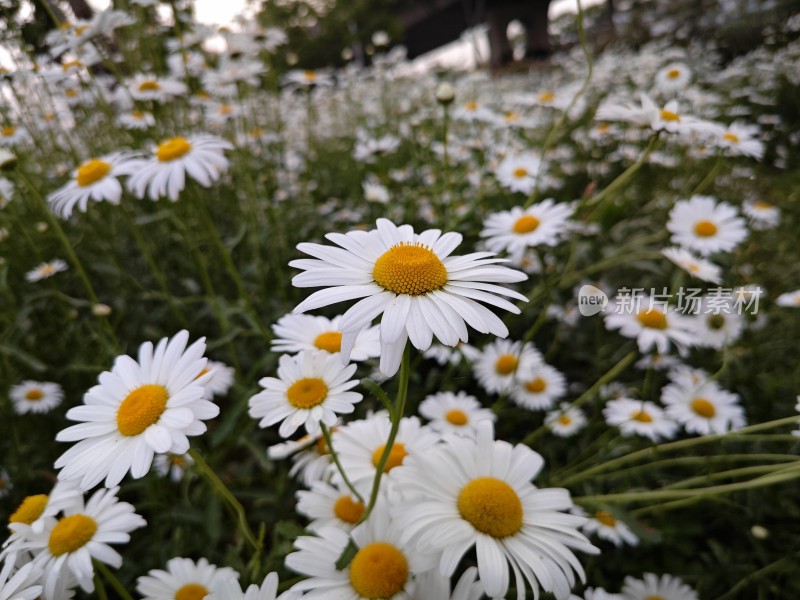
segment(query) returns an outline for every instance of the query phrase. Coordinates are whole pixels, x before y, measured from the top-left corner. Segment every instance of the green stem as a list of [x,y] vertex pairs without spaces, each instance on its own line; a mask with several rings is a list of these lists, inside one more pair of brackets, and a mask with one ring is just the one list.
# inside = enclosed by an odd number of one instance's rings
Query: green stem
[[96,572],[93,578],[96,592],[99,600],[108,600],[107,592],[106,591],[101,578]]
[[261,547],[256,537],[248,524],[245,511],[242,505],[196,449],[191,448],[188,453],[193,459],[200,473],[209,483],[214,491],[218,493],[229,505],[231,509],[235,512],[238,518],[238,527],[240,532],[252,547],[257,554],[261,554]]
[[131,596],[122,584],[108,567],[105,563],[95,560],[94,563],[96,569],[101,573],[103,577],[117,593],[121,600],[133,600],[132,596]]
[[332,458],[337,469],[341,475],[345,484],[348,488],[359,501],[364,505],[364,499],[348,478],[344,469],[340,462],[338,455],[334,449],[329,429],[324,423],[320,423],[323,437],[327,445],[328,450]]
[[392,449],[405,410],[410,374],[410,346],[407,342],[404,350],[400,368],[399,384],[396,405],[388,438],[382,455],[377,465],[369,502],[358,523],[366,521],[374,507],[378,497],[381,479]]
[[713,181],[719,173],[723,163],[723,156],[720,154],[711,169],[705,177],[691,193],[689,197],[702,193]]

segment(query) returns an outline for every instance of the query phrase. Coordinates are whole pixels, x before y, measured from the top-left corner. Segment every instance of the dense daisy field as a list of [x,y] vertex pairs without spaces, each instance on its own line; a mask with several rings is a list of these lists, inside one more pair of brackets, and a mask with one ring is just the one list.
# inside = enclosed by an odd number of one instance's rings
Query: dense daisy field
[[580,17],[570,21],[578,43],[544,63],[500,75],[416,69],[398,49],[377,49],[370,67],[287,71],[279,67],[292,50],[283,31],[247,20],[222,31],[160,13],[141,0],[126,12],[107,8],[88,21],[68,20],[46,34],[47,53],[34,54],[12,26],[1,30],[6,54],[0,97],[0,514],[8,526],[0,554],[0,599],[293,600],[457,600],[546,598],[597,600],[796,599],[800,505],[800,374],[796,351],[800,328],[800,269],[796,244],[800,221],[800,14],[772,26],[764,43],[736,56],[723,55],[712,41],[657,38],[632,50],[622,44],[594,53]]

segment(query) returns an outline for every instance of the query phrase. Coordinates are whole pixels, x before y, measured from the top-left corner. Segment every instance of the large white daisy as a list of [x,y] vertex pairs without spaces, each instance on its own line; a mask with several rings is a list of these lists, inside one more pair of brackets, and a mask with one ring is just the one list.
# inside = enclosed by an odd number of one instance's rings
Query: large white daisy
[[577,529],[586,523],[585,518],[563,512],[574,507],[566,489],[537,489],[531,482],[543,466],[543,458],[528,447],[493,440],[493,427],[490,421],[480,421],[477,439],[450,437],[441,445],[419,456],[410,457],[397,474],[398,485],[405,491],[402,502],[392,507],[407,538],[426,551],[442,552],[439,567],[442,575],[452,575],[465,553],[475,545],[480,580],[486,594],[493,598],[505,598],[509,585],[509,564],[515,577],[518,600],[526,598],[526,585],[532,589],[536,598],[540,588],[553,593],[559,599],[565,600],[576,581],[575,572],[583,581],[584,571],[571,549],[594,553],[598,551]]
[[186,348],[190,333],[184,330],[170,339],[164,338],[154,347],[150,341],[141,345],[137,361],[128,356],[118,356],[111,371],[100,374],[98,383],[84,395],[84,405],[69,409],[67,418],[81,423],[61,431],[55,438],[59,441],[79,441],[56,461],[55,467],[61,469],[59,479],[80,479],[81,489],[88,490],[104,479],[107,488],[118,484],[130,469],[133,478],[143,477],[150,469],[155,453],[183,454],[189,450],[188,436],[200,435],[207,430],[203,421],[217,416],[220,408],[204,399],[206,375],[201,375],[206,363],[204,337]]
[[484,302],[518,314],[520,310],[501,295],[525,301],[524,295],[495,284],[519,282],[528,278],[525,274],[496,264],[505,261],[485,252],[461,256],[450,256],[462,239],[461,234],[433,229],[416,234],[410,225],[397,226],[386,219],[377,219],[377,229],[369,231],[353,231],[346,234],[330,233],[326,237],[341,248],[308,243],[300,244],[297,249],[316,258],[291,261],[290,265],[306,272],[292,278],[296,287],[329,287],[313,294],[296,308],[294,312],[303,312],[343,301],[363,298],[344,314],[339,324],[342,333],[341,357],[347,363],[358,333],[383,313],[380,328],[381,349],[380,370],[389,377],[397,372],[407,340],[422,351],[429,349],[434,336],[445,345],[452,346],[468,340],[467,324],[480,332],[505,337],[509,330],[494,313],[478,302]]

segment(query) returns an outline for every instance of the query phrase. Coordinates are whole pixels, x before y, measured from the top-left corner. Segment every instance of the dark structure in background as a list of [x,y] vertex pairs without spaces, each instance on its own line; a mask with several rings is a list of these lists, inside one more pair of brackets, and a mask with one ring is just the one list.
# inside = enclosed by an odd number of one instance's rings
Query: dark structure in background
[[463,31],[483,23],[487,23],[492,67],[496,68],[513,61],[513,52],[506,33],[509,23],[515,19],[521,21],[526,29],[526,58],[545,58],[551,51],[548,33],[548,11],[551,0],[402,0],[397,4],[396,13],[405,32],[404,43],[408,49],[408,58],[413,58],[458,39]]

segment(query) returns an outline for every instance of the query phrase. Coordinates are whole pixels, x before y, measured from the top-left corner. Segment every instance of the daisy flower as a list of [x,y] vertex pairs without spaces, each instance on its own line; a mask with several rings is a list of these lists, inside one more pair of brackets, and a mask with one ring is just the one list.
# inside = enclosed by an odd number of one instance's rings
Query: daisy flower
[[[326,442],[321,433],[313,436],[307,435],[296,441],[289,441],[274,445],[267,449],[267,455],[272,460],[281,460],[291,456],[293,464],[288,476],[293,477],[299,474],[303,483],[307,487],[311,487],[313,483],[322,479],[327,473],[332,464],[332,458]],[[338,436],[336,428],[331,428],[331,435],[335,449]]]
[[656,597],[665,600],[699,600],[696,592],[678,578],[667,574],[660,576],[650,573],[644,573],[642,581],[629,576],[625,578],[622,595],[625,600],[651,600]]
[[568,491],[563,489],[537,489],[530,481],[540,472],[544,462],[540,455],[527,447],[493,440],[493,427],[490,421],[480,421],[476,440],[451,436],[441,445],[423,454],[410,458],[398,473],[398,484],[404,491],[403,502],[392,508],[406,537],[420,547],[441,554],[439,569],[444,576],[452,575],[465,553],[475,545],[480,580],[485,593],[491,598],[505,598],[509,585],[509,562],[515,578],[518,600],[526,598],[526,587],[530,587],[537,598],[540,587],[561,599],[566,599],[576,582],[575,572],[583,581],[584,571],[571,549],[594,553],[599,552],[578,530],[587,520],[564,512],[573,507]]
[[695,344],[695,337],[692,332],[689,318],[666,306],[658,305],[652,298],[644,297],[638,306],[628,306],[629,297],[620,295],[611,301],[604,317],[606,327],[611,330],[618,330],[622,336],[636,339],[640,352],[644,353],[654,349],[660,354],[667,353],[671,345],[675,345],[680,353],[687,347]]
[[795,290],[795,291],[784,293],[780,295],[776,298],[776,304],[783,307],[800,308],[800,290]]
[[220,138],[206,134],[198,134],[185,137],[179,136],[167,139],[158,144],[151,158],[131,161],[130,165],[131,175],[127,183],[127,188],[139,198],[144,198],[145,192],[152,201],[166,195],[171,201],[176,201],[180,192],[184,189],[187,174],[203,187],[208,187],[226,171],[229,163],[222,151],[234,149],[232,144]]
[[36,282],[50,277],[59,272],[67,270],[68,266],[66,262],[60,259],[56,259],[41,264],[32,270],[26,273],[25,277],[28,282]]
[[64,186],[48,195],[47,199],[53,213],[62,218],[69,218],[76,206],[80,212],[86,212],[90,200],[97,202],[106,201],[118,206],[122,195],[122,187],[118,179],[119,176],[131,174],[130,168],[131,162],[129,153],[114,153],[97,158],[93,158],[83,163],[73,172],[71,180]]
[[571,595],[569,600],[626,600],[621,594],[615,594],[607,592],[602,588],[588,588],[583,592],[583,596]]
[[672,242],[689,250],[693,250],[704,256],[718,252],[729,252],[736,248],[748,235],[744,221],[733,206],[723,202],[718,202],[714,197],[694,195],[690,199],[677,201],[670,212],[667,228],[672,234],[671,238]]
[[194,466],[194,461],[189,454],[158,454],[154,460],[154,466],[156,471],[161,477],[165,477],[169,476],[170,480],[174,483],[181,481],[184,475],[193,464]]
[[567,390],[567,383],[564,375],[551,366],[540,361],[532,365],[517,369],[515,381],[510,392],[510,397],[517,405],[532,410],[546,410],[551,408],[559,398],[563,397]]
[[432,344],[423,354],[424,358],[435,360],[440,366],[461,364],[462,360],[470,361],[480,355],[480,351],[470,345],[459,342],[456,346],[450,347],[439,344]]
[[61,600],[61,596],[56,593],[65,577],[74,577],[78,585],[86,592],[94,591],[92,560],[97,560],[118,569],[124,560],[108,543],[127,543],[130,539],[130,532],[146,525],[145,519],[135,513],[133,505],[117,500],[118,487],[110,489],[100,489],[84,504],[82,497],[79,503],[64,511],[64,516],[59,519],[49,518],[41,534],[34,534],[29,543],[30,550],[37,554],[33,562],[44,571],[43,600]]
[[149,74],[139,73],[128,83],[128,88],[132,97],[138,101],[152,101],[162,103],[167,101],[176,96],[183,96],[188,92],[185,83],[176,79],[160,77]]
[[[337,353],[341,351],[342,333],[339,329],[340,315],[331,319],[321,316],[287,314],[283,316],[272,327],[275,336],[271,343],[271,351],[294,354],[307,350],[325,351],[331,353]],[[359,362],[380,356],[379,327],[367,327],[359,333],[351,351],[350,360]]]
[[429,421],[430,428],[442,434],[452,433],[460,436],[475,437],[477,424],[480,420],[487,419],[495,422],[496,416],[490,409],[484,408],[476,398],[461,391],[456,394],[449,392],[442,392],[427,396],[419,406],[419,413]]
[[41,596],[43,586],[39,584],[43,573],[41,568],[32,563],[25,564],[14,572],[14,563],[11,561],[7,561],[0,571],[0,600],[35,600]]
[[684,63],[671,63],[662,68],[656,73],[655,80],[656,87],[661,91],[669,93],[679,91],[685,88],[689,83],[692,74],[690,69]]
[[323,86],[325,87],[334,85],[334,77],[327,73],[308,69],[306,70],[293,70],[288,72],[283,79],[284,84],[288,85],[303,86],[307,87],[316,86]]
[[538,156],[530,153],[508,156],[501,161],[495,170],[495,175],[500,185],[514,192],[520,192],[526,194],[530,194],[536,186],[536,179],[539,172],[541,161]]
[[324,527],[336,527],[345,531],[351,531],[358,522],[365,509],[364,504],[342,485],[334,486],[323,481],[316,481],[311,487],[311,491],[297,491],[298,500],[296,508],[299,513],[312,521],[306,528],[312,531],[317,531]]
[[575,209],[571,203],[556,204],[554,200],[548,199],[533,205],[526,209],[515,207],[510,210],[490,214],[486,219],[480,237],[487,238],[486,243],[487,248],[495,253],[505,251],[515,256],[521,256],[526,249],[542,245],[555,246],[567,236],[569,220]]
[[142,576],[137,579],[136,591],[143,596],[142,600],[154,600],[197,599],[206,598],[217,585],[226,580],[238,580],[239,574],[229,567],[219,567],[209,563],[207,559],[201,558],[196,562],[188,558],[171,558],[167,563],[167,570],[156,569],[149,571],[148,576]]
[[602,414],[609,425],[619,427],[622,436],[636,435],[649,438],[655,443],[663,439],[673,439],[677,431],[677,424],[658,406],[652,402],[637,400],[629,398],[620,398],[607,402]]
[[758,160],[762,159],[765,149],[764,143],[756,138],[760,133],[760,128],[756,125],[747,125],[743,123],[733,123],[728,126],[721,126],[716,129],[711,140],[714,145],[724,150],[727,154],[734,155],[743,155],[752,157]]
[[296,356],[282,355],[279,360],[278,378],[265,377],[258,382],[265,390],[249,398],[249,413],[252,418],[260,418],[259,426],[265,428],[282,420],[279,433],[283,438],[291,435],[303,424],[307,433],[314,435],[320,432],[320,421],[331,428],[337,421],[337,414],[348,414],[354,412],[354,405],[364,397],[359,393],[349,391],[358,384],[358,380],[350,379],[358,367],[354,364],[343,366],[338,356],[319,351],[305,351]]
[[586,425],[587,421],[585,414],[578,408],[570,408],[570,404],[565,402],[560,404],[559,409],[548,412],[545,419],[545,423],[554,435],[561,437],[569,437],[581,429]]
[[14,146],[28,140],[29,138],[29,134],[25,128],[11,125],[0,127],[0,148]]
[[773,205],[762,200],[749,200],[744,202],[742,209],[744,213],[748,218],[752,229],[761,231],[771,229],[776,227],[780,224],[781,210]]
[[497,120],[498,116],[496,113],[481,103],[473,100],[464,103],[453,110],[452,115],[453,119],[458,120],[462,120],[472,122],[492,122]]
[[24,414],[29,412],[36,413],[45,413],[49,412],[60,404],[63,399],[64,394],[60,385],[56,383],[46,382],[39,382],[27,380],[17,385],[11,387],[9,394],[14,404],[14,409],[17,414]]
[[694,277],[703,281],[719,284],[722,280],[720,267],[706,260],[696,257],[690,252],[682,248],[667,248],[660,251],[663,255],[676,265]]
[[[302,536],[295,541],[296,551],[286,557],[286,567],[309,578],[291,587],[291,591],[304,592],[303,598],[311,600],[324,600],[334,598],[338,600],[367,600],[374,599],[397,600],[412,600],[415,587],[414,576],[431,568],[431,557],[410,546],[404,539],[403,532],[389,516],[389,511],[382,506],[383,500],[379,501],[368,520],[353,530],[350,534],[338,528],[324,528],[317,532],[318,537]],[[335,563],[350,541],[350,536],[358,550],[348,565],[340,570]]]
[[398,227],[386,219],[377,219],[377,229],[369,231],[352,231],[345,235],[332,233],[325,236],[341,248],[308,243],[299,244],[297,249],[315,258],[291,261],[290,265],[305,271],[292,279],[296,287],[330,286],[314,293],[293,311],[300,313],[343,301],[362,298],[342,316],[339,327],[342,332],[341,360],[347,362],[357,335],[381,313],[380,338],[381,344],[380,371],[390,377],[397,372],[407,340],[421,351],[429,349],[434,336],[445,345],[454,346],[460,341],[468,341],[467,324],[480,332],[505,337],[509,330],[496,315],[478,302],[485,302],[517,314],[520,310],[501,295],[526,301],[523,295],[496,284],[520,282],[528,278],[525,274],[497,265],[502,259],[492,258],[492,253],[476,253],[464,256],[450,256],[462,239],[461,234],[431,229],[416,235],[409,224]]
[[484,347],[479,356],[475,357],[473,364],[474,373],[479,382],[488,393],[501,393],[510,391],[514,384],[517,371],[527,372],[536,364],[543,362],[541,355],[530,343],[513,342],[509,340],[497,340]]
[[484,597],[483,588],[480,581],[476,581],[478,571],[476,567],[468,567],[461,576],[451,592],[450,578],[442,575],[434,568],[416,576],[416,588],[412,598],[416,600],[480,600]]
[[697,346],[721,349],[739,339],[745,327],[745,319],[735,308],[732,298],[713,296],[705,296],[701,300],[697,314],[692,317],[691,322],[694,326]]
[[583,532],[588,535],[596,534],[598,538],[612,543],[618,547],[625,545],[638,546],[639,539],[624,522],[614,517],[611,512],[604,510],[597,511],[592,514],[587,514],[581,507],[576,507],[573,512],[581,516],[588,517],[588,520],[582,528]]
[[739,396],[723,389],[714,380],[704,379],[696,383],[681,379],[665,386],[662,391],[661,401],[667,408],[667,415],[685,427],[687,432],[702,435],[714,433],[724,433],[746,426],[746,421],[743,408],[739,405]]
[[8,519],[8,528],[12,531],[12,535],[7,542],[12,542],[14,537],[25,537],[28,528],[34,533],[41,533],[44,529],[46,519],[54,517],[63,510],[67,510],[76,505],[82,505],[83,499],[83,494],[73,482],[56,482],[49,494],[37,494],[26,496]]
[[205,368],[201,372],[201,376],[208,374],[208,378],[204,378],[205,397],[207,401],[216,396],[222,396],[226,394],[233,384],[235,376],[235,369],[221,362],[208,360]]
[[137,110],[132,111],[132,112],[119,114],[117,117],[117,122],[126,129],[133,130],[144,130],[155,125],[156,122],[154,116],[150,113]]
[[199,376],[206,365],[204,337],[187,348],[189,334],[185,329],[170,339],[163,337],[154,349],[152,342],[141,344],[137,361],[128,356],[118,356],[111,371],[100,374],[98,383],[84,395],[84,405],[69,409],[67,419],[83,422],[61,431],[56,437],[57,441],[78,441],[56,461],[55,467],[61,470],[58,477],[64,480],[81,479],[81,489],[89,490],[104,479],[107,487],[116,486],[130,469],[132,477],[139,479],[148,473],[156,453],[185,454],[189,448],[188,436],[200,435],[207,430],[203,421],[217,416],[219,408],[204,398],[203,376]]
[[205,597],[205,600],[298,600],[302,597],[298,592],[288,591],[280,595],[278,593],[279,578],[277,572],[271,572],[266,577],[260,586],[252,584],[243,593],[238,581],[234,579],[221,579],[214,585],[213,589],[209,595]]
[[[369,493],[383,454],[391,427],[391,422],[387,414],[382,411],[366,419],[353,422],[338,430],[334,445],[344,470],[355,487],[362,493]],[[384,473],[381,480],[381,486],[391,486],[395,480],[395,469],[405,463],[408,457],[423,455],[431,450],[439,440],[440,436],[423,426],[417,417],[403,417],[400,422],[397,435],[384,466]],[[341,477],[337,470],[333,476],[334,482],[339,482]]]

